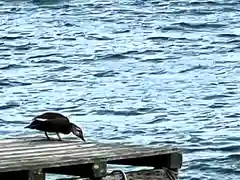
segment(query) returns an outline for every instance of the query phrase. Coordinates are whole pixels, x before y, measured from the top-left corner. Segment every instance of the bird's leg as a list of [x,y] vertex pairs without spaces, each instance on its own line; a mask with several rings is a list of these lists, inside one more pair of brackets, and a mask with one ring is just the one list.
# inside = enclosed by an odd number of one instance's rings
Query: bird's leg
[[48,140],[50,140],[50,139],[46,131],[45,130],[45,134]]
[[63,141],[62,140],[58,132],[56,133],[59,139],[59,141]]

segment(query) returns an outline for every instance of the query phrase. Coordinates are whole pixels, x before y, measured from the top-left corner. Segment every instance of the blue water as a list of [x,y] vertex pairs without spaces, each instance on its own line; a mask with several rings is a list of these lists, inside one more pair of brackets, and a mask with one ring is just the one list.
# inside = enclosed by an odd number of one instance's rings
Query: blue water
[[81,126],[88,141],[94,140],[102,142],[128,142],[155,146],[170,145],[179,147],[182,151],[184,156],[184,163],[179,175],[181,180],[227,180],[240,179],[240,126],[239,121],[240,97],[239,93],[240,77],[240,3],[236,0],[197,1],[177,0],[163,1],[149,0],[87,0],[6,0],[0,2],[0,113],[0,138],[30,134],[35,135],[35,131],[23,129],[31,120],[35,116],[46,111],[56,111],[68,116],[74,122]]

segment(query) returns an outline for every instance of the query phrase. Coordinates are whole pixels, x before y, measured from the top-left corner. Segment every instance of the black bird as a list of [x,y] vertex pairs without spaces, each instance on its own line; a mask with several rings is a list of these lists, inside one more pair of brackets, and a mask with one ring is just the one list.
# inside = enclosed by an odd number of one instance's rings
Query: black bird
[[83,134],[82,129],[73,123],[70,122],[69,119],[61,114],[52,112],[46,112],[34,118],[30,125],[26,126],[25,128],[35,129],[37,130],[44,131],[46,136],[49,141],[50,139],[47,133],[48,132],[56,132],[57,135],[60,141],[62,140],[59,134],[59,133],[68,134],[72,132],[75,135],[85,141]]

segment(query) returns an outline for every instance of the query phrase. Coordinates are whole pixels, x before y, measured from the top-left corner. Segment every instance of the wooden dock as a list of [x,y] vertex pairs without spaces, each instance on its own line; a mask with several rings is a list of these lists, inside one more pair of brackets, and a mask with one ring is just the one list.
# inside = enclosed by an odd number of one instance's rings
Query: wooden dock
[[[128,172],[127,175],[129,179],[140,180],[141,173],[147,180],[146,175],[157,174],[165,173],[166,177],[162,176],[154,179],[159,180],[167,180],[166,176],[169,176],[169,180],[173,180],[177,179],[177,174],[182,165],[182,154],[177,149],[171,148],[152,148],[132,145],[114,144],[103,144],[96,143],[66,140],[62,141],[51,141],[41,138],[25,138],[23,139],[6,139],[0,141],[0,179],[18,180],[45,180],[45,173],[51,173],[78,176],[82,178],[93,179],[106,179],[108,175],[107,166],[109,164],[127,165],[136,166],[146,166],[153,167],[155,170],[148,170],[133,172]],[[174,173],[176,174],[172,177]]]

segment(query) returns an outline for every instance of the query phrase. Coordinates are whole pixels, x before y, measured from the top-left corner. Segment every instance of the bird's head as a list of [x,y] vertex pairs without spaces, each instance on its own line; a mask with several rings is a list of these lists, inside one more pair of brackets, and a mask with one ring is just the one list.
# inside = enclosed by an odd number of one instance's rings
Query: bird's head
[[85,141],[82,129],[73,123],[71,123],[71,130],[73,134],[80,138],[84,141]]

